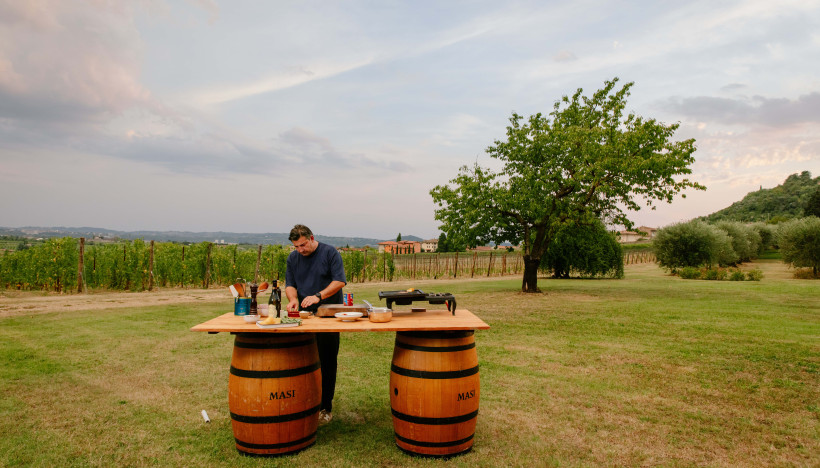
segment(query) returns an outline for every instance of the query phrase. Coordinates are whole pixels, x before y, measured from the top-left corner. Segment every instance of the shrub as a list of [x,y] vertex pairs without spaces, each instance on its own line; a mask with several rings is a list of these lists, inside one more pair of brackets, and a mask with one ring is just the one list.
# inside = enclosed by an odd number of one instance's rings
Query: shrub
[[777,239],[782,255],[783,261],[790,264],[794,267],[812,267],[813,275],[817,277],[820,266],[820,218],[812,216],[793,220],[779,225],[777,232]]
[[568,278],[571,271],[579,272],[581,276],[590,277],[600,276],[605,277],[622,278],[624,273],[623,252],[621,245],[613,234],[609,232],[601,221],[597,220],[591,225],[576,225],[566,226],[560,229],[541,260],[540,268],[553,271],[555,277]]
[[732,264],[737,261],[737,256],[732,247],[731,239],[725,232],[698,220],[674,224],[658,231],[653,241],[653,247],[658,263],[663,267],[673,270],[689,266],[694,267]]
[[744,281],[745,279],[745,275],[742,271],[738,270],[733,270],[729,277],[730,282],[731,281]]
[[701,273],[699,269],[694,267],[684,267],[678,271],[678,276],[683,279],[700,279]]
[[815,279],[819,277],[813,273],[812,269],[808,268],[803,268],[801,269],[796,269],[793,274],[793,279]]
[[713,269],[708,269],[702,277],[706,280],[719,280],[719,270]]
[[763,274],[762,270],[758,269],[755,269],[750,271],[746,273],[748,281],[759,281],[763,278]]

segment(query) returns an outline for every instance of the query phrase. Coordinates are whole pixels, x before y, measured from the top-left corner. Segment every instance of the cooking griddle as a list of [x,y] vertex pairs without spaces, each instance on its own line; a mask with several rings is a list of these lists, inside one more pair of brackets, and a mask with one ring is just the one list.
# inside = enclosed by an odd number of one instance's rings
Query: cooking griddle
[[456,299],[451,293],[426,293],[421,290],[406,291],[402,290],[400,291],[380,291],[378,295],[380,299],[386,299],[387,303],[387,308],[392,308],[392,304],[401,305],[408,305],[418,301],[425,301],[431,304],[445,304],[448,310],[454,315],[456,308]]

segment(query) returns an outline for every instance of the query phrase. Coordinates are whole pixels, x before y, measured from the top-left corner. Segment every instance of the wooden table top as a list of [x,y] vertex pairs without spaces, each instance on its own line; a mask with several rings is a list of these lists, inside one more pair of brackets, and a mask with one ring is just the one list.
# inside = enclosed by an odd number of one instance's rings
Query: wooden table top
[[491,328],[485,322],[466,309],[457,309],[455,315],[446,310],[428,310],[424,312],[394,312],[391,322],[379,323],[370,322],[366,317],[352,322],[347,322],[331,317],[313,317],[302,320],[302,325],[297,327],[275,328],[264,329],[251,322],[245,322],[244,317],[228,313],[192,327],[190,331],[211,332],[243,332],[282,333],[348,332],[379,331],[393,332],[398,331],[474,330]]

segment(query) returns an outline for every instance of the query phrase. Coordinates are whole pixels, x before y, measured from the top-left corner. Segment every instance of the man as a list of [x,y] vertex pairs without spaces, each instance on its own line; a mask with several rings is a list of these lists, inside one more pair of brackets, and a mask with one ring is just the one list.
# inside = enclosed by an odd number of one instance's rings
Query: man
[[[317,311],[319,304],[342,304],[342,288],[347,284],[341,256],[333,246],[317,242],[308,226],[298,224],[290,231],[289,238],[295,249],[287,258],[286,283],[286,295],[289,301],[286,307],[288,311],[304,310]],[[317,333],[316,338],[322,377],[322,399],[319,417],[319,424],[327,424],[332,418],[332,402],[335,390],[340,333],[336,332],[329,333]]]

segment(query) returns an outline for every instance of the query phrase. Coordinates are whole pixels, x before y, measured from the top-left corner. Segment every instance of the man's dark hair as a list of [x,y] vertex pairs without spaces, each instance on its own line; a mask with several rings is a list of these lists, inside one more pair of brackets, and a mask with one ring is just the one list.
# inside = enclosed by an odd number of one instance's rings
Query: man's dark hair
[[289,234],[289,240],[292,242],[297,240],[302,237],[310,238],[313,234],[311,230],[307,226],[300,224],[296,224],[292,229]]

